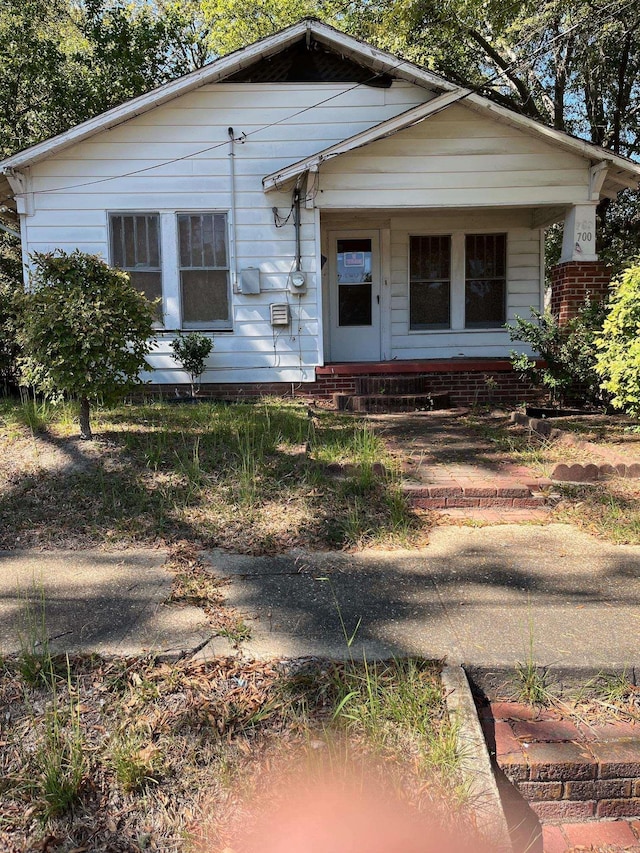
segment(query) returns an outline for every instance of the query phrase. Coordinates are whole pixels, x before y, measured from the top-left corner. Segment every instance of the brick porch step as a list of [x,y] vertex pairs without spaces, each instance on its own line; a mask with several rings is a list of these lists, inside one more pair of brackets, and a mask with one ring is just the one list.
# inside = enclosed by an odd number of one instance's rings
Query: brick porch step
[[[622,721],[600,725],[564,718],[557,710],[535,707],[514,702],[495,702],[480,708],[480,717],[489,749],[507,778],[514,784],[542,824],[562,824],[562,831],[573,845],[606,841],[600,820],[640,819],[640,724]],[[559,834],[550,831],[546,833],[549,850],[561,852]],[[627,844],[637,841],[620,823],[617,830],[624,836]],[[557,849],[550,845],[555,835],[558,842]],[[612,835],[607,842],[616,843]],[[575,829],[568,829],[569,824],[575,824]]]
[[434,485],[406,483],[402,485],[402,490],[411,506],[416,509],[438,509],[484,507],[520,508],[537,508],[547,505],[550,501],[550,495],[534,488],[527,484],[514,482],[481,482],[474,480],[469,482],[459,481],[452,485],[432,484]]
[[333,400],[335,407],[340,411],[350,411],[362,413],[377,413],[400,412],[429,411],[439,409],[447,409],[451,407],[450,397],[448,393],[374,393],[346,394],[334,393]]

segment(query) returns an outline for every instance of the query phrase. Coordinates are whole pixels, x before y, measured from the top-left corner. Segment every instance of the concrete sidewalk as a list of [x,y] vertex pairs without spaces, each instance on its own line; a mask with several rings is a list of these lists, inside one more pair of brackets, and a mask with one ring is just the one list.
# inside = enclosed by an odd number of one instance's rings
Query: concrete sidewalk
[[211,638],[212,630],[203,612],[198,608],[166,604],[171,592],[172,575],[164,568],[166,553],[155,550],[133,550],[107,552],[97,551],[0,552],[0,653],[9,654],[21,650],[20,634],[26,642],[40,639],[41,629],[29,628],[30,616],[24,611],[27,603],[37,623],[41,623],[42,600],[46,617],[46,631],[52,650],[58,652],[93,652],[108,655],[136,655],[150,650],[173,655],[192,650]]
[[538,664],[608,669],[640,663],[640,547],[612,546],[566,525],[554,524],[546,526],[440,527],[433,530],[430,546],[419,551],[300,554],[259,558],[210,552],[211,569],[218,577],[229,577],[228,603],[239,610],[251,626],[253,636],[242,645],[244,654],[259,656],[346,655],[345,631],[349,636],[358,628],[352,649],[369,655],[423,655],[476,666],[511,666],[527,657],[531,624],[535,657]]
[[[242,654],[259,657],[343,656],[348,652],[344,634],[356,634],[352,648],[360,655],[363,645],[369,657],[412,654],[485,667],[510,667],[527,656],[531,623],[535,657],[538,664],[608,669],[640,664],[640,547],[611,546],[564,524],[543,526],[507,525],[479,528],[447,526],[434,529],[429,547],[412,551],[367,551],[358,554],[298,552],[271,558],[208,552],[211,572],[229,580],[226,599],[251,625],[252,637],[242,644]],[[216,637],[201,609],[168,603],[172,576],[164,566],[165,554],[160,551],[0,552],[0,654],[19,650],[19,631],[25,632],[24,599],[44,592],[48,632],[54,650],[124,655],[153,651],[165,653],[191,652],[208,641],[200,654],[205,657],[233,652],[227,641]]]

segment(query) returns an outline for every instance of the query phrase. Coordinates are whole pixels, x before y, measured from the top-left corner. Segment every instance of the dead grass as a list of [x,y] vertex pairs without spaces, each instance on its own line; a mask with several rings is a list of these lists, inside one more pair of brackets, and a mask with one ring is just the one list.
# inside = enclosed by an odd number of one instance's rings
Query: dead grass
[[[0,406],[0,547],[126,547],[134,544],[163,545],[184,539],[247,553],[275,552],[302,545],[309,547],[357,547],[373,543],[404,544],[425,540],[424,525],[410,512],[400,492],[393,464],[382,443],[360,419],[322,410],[308,410],[306,404],[270,399],[255,404],[178,406],[160,402],[99,410],[95,417],[95,442],[81,442],[76,436],[75,412],[69,406],[27,406],[5,401]],[[332,461],[351,465],[344,477],[331,476],[327,467]],[[380,477],[372,467],[379,461],[388,462],[388,473]]]
[[[640,480],[616,478],[588,485],[556,484],[553,490],[562,496],[549,520],[573,524],[592,534],[617,544],[640,545]],[[602,458],[578,446],[547,440],[521,426],[508,423],[506,418],[488,420],[480,415],[468,418],[469,430],[474,431],[495,448],[493,456],[518,464],[524,465],[540,476],[548,477],[557,463],[564,462],[603,462]],[[579,433],[581,439],[621,454],[628,462],[640,461],[640,434],[636,431],[637,423],[626,417],[598,415],[579,419],[558,419],[557,427]]]
[[56,813],[47,810],[42,784],[42,750],[47,748],[46,729],[52,710],[52,687],[43,680],[31,685],[22,679],[16,661],[6,661],[0,670],[0,795],[0,847],[10,853],[25,850],[127,851],[148,849],[190,851],[202,840],[211,853],[236,848],[234,840],[239,824],[251,819],[252,802],[262,810],[278,808],[283,790],[274,771],[287,767],[287,777],[303,769],[311,778],[328,773],[338,780],[351,768],[371,774],[412,809],[437,816],[441,823],[473,827],[471,813],[461,802],[456,754],[451,752],[452,728],[445,711],[437,664],[421,661],[393,662],[362,665],[311,660],[288,666],[228,659],[206,664],[183,662],[171,665],[150,659],[110,660],[80,658],[69,661],[68,676],[56,680],[57,724],[61,740],[71,735],[75,718],[83,758],[81,782],[68,807]]

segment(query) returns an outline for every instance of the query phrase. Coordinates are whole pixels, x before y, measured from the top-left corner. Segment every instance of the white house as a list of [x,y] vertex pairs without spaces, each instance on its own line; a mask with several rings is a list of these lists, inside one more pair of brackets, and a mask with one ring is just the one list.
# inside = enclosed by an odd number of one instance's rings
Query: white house
[[563,316],[588,289],[601,289],[608,278],[595,253],[595,208],[600,199],[640,182],[640,165],[534,121],[414,65],[311,19],[297,24],[0,162],[0,191],[19,218],[25,266],[32,251],[81,250],[98,254],[131,273],[132,280],[150,296],[163,298],[149,381],[170,388],[189,379],[172,358],[170,343],[177,330],[200,329],[215,336],[215,347],[204,381],[219,391],[350,389],[354,375],[431,373],[442,387],[453,381],[461,401],[471,380],[491,373],[508,397],[516,382],[506,360],[512,347],[504,324],[543,305],[545,226],[564,218],[565,238],[560,267],[555,272],[554,310]]

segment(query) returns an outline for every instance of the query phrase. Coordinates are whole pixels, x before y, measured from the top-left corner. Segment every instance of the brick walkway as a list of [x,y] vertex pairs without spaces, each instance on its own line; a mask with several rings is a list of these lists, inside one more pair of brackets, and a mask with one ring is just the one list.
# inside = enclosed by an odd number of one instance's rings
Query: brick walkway
[[586,851],[606,844],[608,853],[618,850],[640,851],[640,725],[623,721],[597,725],[565,718],[555,709],[543,709],[515,702],[495,702],[480,708],[480,715],[489,748],[501,769],[543,824],[544,853],[561,853],[581,845]]
[[[507,457],[490,439],[491,419],[487,420],[487,437],[479,430],[472,430],[464,418],[468,410],[455,409],[439,411],[369,416],[371,421],[393,451],[402,458],[404,475],[403,490],[414,508],[444,511],[451,518],[470,517],[490,522],[541,520],[547,516],[545,508],[552,490],[552,480],[539,477],[526,467],[512,464]],[[511,517],[503,517],[506,511]]]
[[636,820],[631,821],[617,820],[618,821],[571,823],[543,827],[543,853],[567,853],[576,849],[585,851],[602,849],[608,853],[617,853],[622,850],[631,853],[640,853],[640,821]]

